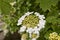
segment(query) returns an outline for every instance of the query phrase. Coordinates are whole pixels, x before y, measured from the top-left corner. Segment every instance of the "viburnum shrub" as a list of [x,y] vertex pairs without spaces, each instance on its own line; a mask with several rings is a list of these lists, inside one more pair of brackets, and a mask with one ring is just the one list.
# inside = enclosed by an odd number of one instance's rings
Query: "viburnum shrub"
[[0,0],[0,31],[3,31],[4,35],[7,36],[8,36],[9,33],[14,34],[16,32],[18,32],[20,34],[21,38],[21,40],[60,40],[60,0]]

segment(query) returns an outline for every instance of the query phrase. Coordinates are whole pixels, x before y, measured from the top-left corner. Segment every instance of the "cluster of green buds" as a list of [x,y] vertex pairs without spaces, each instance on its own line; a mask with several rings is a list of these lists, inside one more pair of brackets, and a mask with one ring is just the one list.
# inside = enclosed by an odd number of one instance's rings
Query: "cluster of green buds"
[[32,27],[33,29],[36,25],[37,27],[37,25],[39,22],[39,18],[35,15],[28,15],[30,16],[25,16],[27,17],[23,20],[22,25],[24,25],[29,28]]

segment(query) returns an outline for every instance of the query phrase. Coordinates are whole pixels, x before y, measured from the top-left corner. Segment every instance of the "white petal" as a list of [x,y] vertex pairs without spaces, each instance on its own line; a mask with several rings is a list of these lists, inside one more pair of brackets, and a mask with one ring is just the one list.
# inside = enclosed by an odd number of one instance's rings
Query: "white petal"
[[39,34],[39,31],[35,30],[33,33],[35,34]]
[[19,19],[24,20],[25,16],[23,16]]
[[24,14],[26,15],[27,16],[28,16],[34,12],[28,12]]
[[18,21],[18,22],[22,22],[22,21],[21,17]]
[[17,23],[17,26],[21,25],[23,23]]
[[38,29],[39,31],[46,26],[39,24],[38,24]]
[[36,28],[35,26],[34,31],[36,30],[39,31],[37,26]]
[[18,21],[18,24],[16,25],[21,25],[23,20],[24,20],[25,16],[26,15],[22,16]]
[[43,24],[44,26],[46,21],[44,20],[39,20],[39,25],[43,26]]
[[43,27],[40,26],[38,29],[40,31]]
[[22,26],[19,31],[20,32],[24,32],[26,29],[26,27],[24,26]]
[[40,15],[39,18],[40,19],[45,19],[44,15]]
[[26,31],[26,32],[31,33],[34,31],[32,28],[28,28]]
[[36,12],[34,13],[36,16],[40,16],[40,14]]

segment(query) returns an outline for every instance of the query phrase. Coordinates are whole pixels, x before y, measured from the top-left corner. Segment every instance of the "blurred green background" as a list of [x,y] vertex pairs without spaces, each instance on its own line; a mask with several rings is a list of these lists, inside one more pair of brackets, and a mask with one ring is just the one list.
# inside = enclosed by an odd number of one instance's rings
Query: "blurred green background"
[[[2,26],[0,24],[0,30],[2,27],[3,30],[1,31],[4,31],[3,27],[4,28],[6,27],[6,30],[7,28],[9,31],[4,39],[5,40],[20,40],[20,38],[21,38],[19,33],[18,32],[18,31],[21,26],[17,26],[18,19],[23,15],[25,15],[23,14],[29,11],[32,12],[32,11],[37,12],[44,15],[46,17],[45,21],[46,19],[46,23],[45,28],[40,31],[40,37],[36,40],[46,40],[50,39],[48,38],[50,33],[54,32],[58,32],[56,33],[60,34],[60,0],[0,0],[0,23],[5,23],[5,24],[3,24],[1,24],[5,26]],[[13,3],[15,4],[11,5],[11,3]],[[4,25],[6,24],[7,25],[7,27]],[[13,2],[17,2],[15,3]],[[1,32],[0,31],[0,33],[1,33]],[[12,33],[13,33],[13,34],[12,35]]]

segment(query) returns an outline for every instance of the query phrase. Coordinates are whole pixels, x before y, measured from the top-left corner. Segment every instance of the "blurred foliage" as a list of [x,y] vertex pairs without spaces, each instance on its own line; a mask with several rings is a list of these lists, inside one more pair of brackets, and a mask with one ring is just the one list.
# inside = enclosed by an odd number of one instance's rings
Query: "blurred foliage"
[[[17,29],[18,31],[21,26],[17,26],[17,22],[20,17],[25,13],[29,11],[39,12],[41,14],[45,15],[46,19],[45,18],[46,22],[45,28],[40,31],[40,37],[36,40],[48,40],[49,35],[51,32],[55,32],[60,33],[60,1],[58,0],[0,0],[0,8],[1,14],[3,17],[4,18],[0,19],[8,24],[8,28],[11,33],[13,32],[13,33],[17,31]],[[12,2],[13,2],[16,1],[16,4],[13,5],[13,7],[9,4]]]
[[55,6],[59,0],[36,0],[37,3],[40,3],[40,7],[45,11],[48,9],[49,11],[51,7],[51,5]]
[[9,5],[9,3],[2,0],[0,0],[0,8],[2,12],[2,13],[7,14],[9,14],[11,9],[11,5]]

